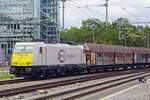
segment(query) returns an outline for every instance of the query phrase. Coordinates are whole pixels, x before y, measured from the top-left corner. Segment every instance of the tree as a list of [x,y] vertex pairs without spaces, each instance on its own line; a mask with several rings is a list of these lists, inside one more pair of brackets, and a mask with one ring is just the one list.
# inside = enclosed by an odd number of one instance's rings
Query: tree
[[[64,41],[71,41],[79,43],[96,43],[105,44],[122,45],[133,46],[142,47],[146,47],[148,42],[146,41],[149,40],[150,30],[150,29],[147,25],[146,27],[142,26],[138,26],[130,24],[128,19],[126,18],[118,18],[117,20],[111,23],[107,23],[107,25],[106,27],[106,23],[101,21],[97,19],[91,19],[85,20],[82,22],[82,26],[79,28],[72,27],[61,32],[61,39]],[[123,39],[119,39],[119,34],[120,36]],[[146,40],[145,37],[148,37]]]

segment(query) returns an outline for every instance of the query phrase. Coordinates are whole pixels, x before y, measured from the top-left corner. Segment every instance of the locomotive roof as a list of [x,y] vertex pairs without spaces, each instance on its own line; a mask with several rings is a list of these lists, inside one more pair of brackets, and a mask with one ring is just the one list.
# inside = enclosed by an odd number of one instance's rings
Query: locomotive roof
[[23,45],[22,46],[28,45],[27,46],[31,45],[35,46],[33,45],[38,45],[44,47],[61,47],[74,48],[79,48],[84,49],[83,46],[84,45],[79,45],[65,44],[61,43],[51,44],[47,44],[43,42],[18,42],[17,41],[16,46],[18,45],[19,46]]
[[47,46],[54,47],[67,47],[70,48],[68,47],[75,48],[83,48],[83,46],[81,45],[76,45],[66,44],[58,43],[56,44],[47,44]]
[[43,44],[45,42],[17,42],[16,45],[34,45],[38,43]]

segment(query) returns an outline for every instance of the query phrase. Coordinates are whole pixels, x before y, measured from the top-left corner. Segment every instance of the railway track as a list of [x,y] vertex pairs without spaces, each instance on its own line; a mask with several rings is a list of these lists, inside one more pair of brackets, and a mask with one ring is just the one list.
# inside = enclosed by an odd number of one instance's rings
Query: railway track
[[4,80],[0,81],[0,85],[11,84],[24,82],[31,81],[29,79],[19,78],[16,79],[6,80]]
[[147,72],[144,72],[139,74],[138,72],[140,71],[135,71],[131,70],[133,71],[118,72],[116,73],[112,72],[104,74],[100,73],[100,74],[91,75],[90,77],[90,75],[85,77],[81,77],[70,79],[71,78],[67,79],[67,78],[63,80],[51,82],[41,84],[35,85],[32,84],[31,86],[21,87],[10,89],[8,89],[0,91],[0,96],[1,98],[6,97],[13,96],[18,94],[27,93],[42,89],[53,88],[58,86],[62,86],[66,85],[73,84],[80,82],[84,82],[92,80],[96,80],[97,79],[109,77],[121,75],[134,73],[138,73],[137,74],[137,75],[141,75],[145,73]]
[[50,100],[48,99],[61,100],[59,99],[64,100],[73,100],[78,99],[85,96],[98,92],[104,90],[114,87],[127,83],[133,81],[137,80],[138,78],[142,76],[142,77],[146,77],[150,76],[150,73],[145,73],[147,74],[139,74],[125,77],[121,78],[114,79],[107,81],[99,83],[88,85],[83,86],[78,88],[65,90],[60,92],[51,94],[47,94],[39,96],[37,96],[25,99],[26,100],[32,99],[33,100]]

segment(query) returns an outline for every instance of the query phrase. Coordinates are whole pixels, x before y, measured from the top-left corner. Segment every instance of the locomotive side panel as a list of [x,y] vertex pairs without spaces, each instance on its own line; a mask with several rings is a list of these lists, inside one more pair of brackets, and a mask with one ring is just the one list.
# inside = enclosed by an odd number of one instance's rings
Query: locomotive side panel
[[45,63],[45,58],[46,54],[45,56],[46,52],[45,54],[46,50],[46,44],[44,43],[36,43],[34,47],[34,53],[33,62],[33,66],[38,66],[46,64]]
[[70,47],[63,45],[65,46],[61,46],[51,47],[52,46],[46,47],[46,64],[44,65],[57,65],[72,64],[85,64],[85,55],[83,53],[83,49],[79,47],[73,46],[74,47],[68,46]]

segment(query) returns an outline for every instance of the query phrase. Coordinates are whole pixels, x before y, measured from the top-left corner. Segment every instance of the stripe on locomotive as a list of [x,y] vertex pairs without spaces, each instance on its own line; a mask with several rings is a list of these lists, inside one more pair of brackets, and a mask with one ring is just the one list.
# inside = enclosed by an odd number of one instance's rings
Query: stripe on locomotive
[[32,66],[33,62],[33,54],[31,53],[13,53],[12,58],[12,60],[11,65],[14,66],[19,66],[17,67],[22,66]]

